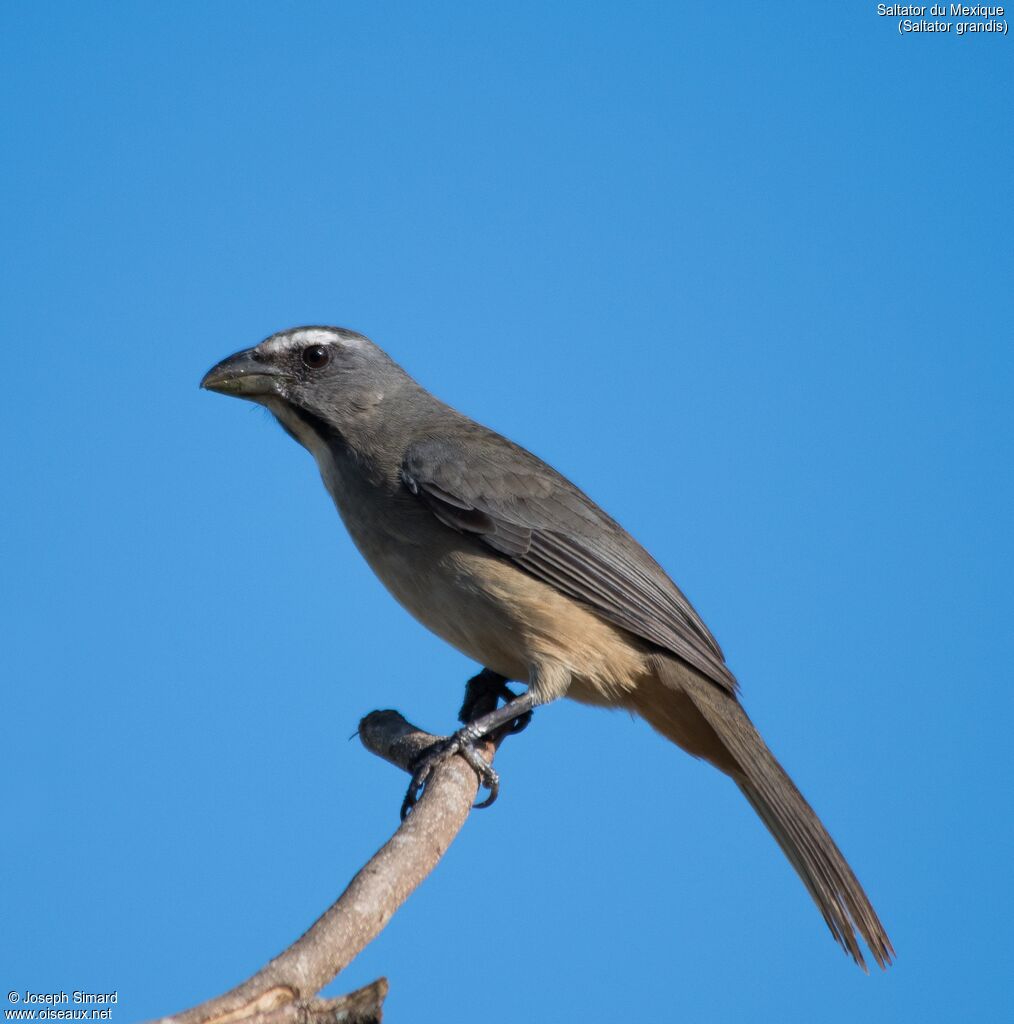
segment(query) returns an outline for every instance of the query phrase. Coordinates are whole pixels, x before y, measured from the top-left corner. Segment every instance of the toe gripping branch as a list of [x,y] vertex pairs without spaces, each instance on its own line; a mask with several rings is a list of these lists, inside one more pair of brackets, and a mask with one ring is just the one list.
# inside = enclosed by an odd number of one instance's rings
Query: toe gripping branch
[[[458,719],[465,723],[463,728],[427,749],[418,760],[401,808],[402,820],[408,815],[421,796],[435,768],[449,758],[461,755],[477,774],[481,786],[490,791],[486,799],[474,805],[477,809],[487,807],[496,800],[499,790],[499,775],[477,750],[477,742],[489,738],[496,740],[521,731],[529,724],[532,716],[533,700],[529,692],[517,696],[506,684],[506,678],[488,670],[484,670],[467,682],[464,701]],[[497,707],[500,700],[505,702],[502,707]]]

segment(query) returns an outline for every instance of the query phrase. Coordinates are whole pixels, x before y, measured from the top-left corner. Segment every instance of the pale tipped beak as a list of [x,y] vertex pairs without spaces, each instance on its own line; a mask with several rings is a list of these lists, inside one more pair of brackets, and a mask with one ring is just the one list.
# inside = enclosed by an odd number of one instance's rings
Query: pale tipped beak
[[254,398],[260,396],[277,394],[279,380],[282,375],[280,370],[268,363],[253,349],[248,349],[230,356],[217,364],[205,374],[200,384],[201,388],[239,397]]

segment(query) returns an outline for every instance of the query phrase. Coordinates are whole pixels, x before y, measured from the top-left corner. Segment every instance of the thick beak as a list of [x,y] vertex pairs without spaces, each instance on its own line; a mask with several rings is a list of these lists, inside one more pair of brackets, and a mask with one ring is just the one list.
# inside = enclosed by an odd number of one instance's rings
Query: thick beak
[[200,384],[201,388],[239,397],[251,398],[278,393],[277,384],[282,373],[269,363],[262,361],[252,348],[237,353],[221,361],[206,373]]

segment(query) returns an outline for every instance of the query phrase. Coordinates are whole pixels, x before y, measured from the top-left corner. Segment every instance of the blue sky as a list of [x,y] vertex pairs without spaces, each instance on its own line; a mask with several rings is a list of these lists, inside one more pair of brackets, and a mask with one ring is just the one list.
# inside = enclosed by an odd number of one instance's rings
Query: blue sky
[[303,930],[393,828],[406,779],[346,740],[362,713],[391,706],[432,730],[450,729],[471,664],[413,622],[380,588],[345,537],[310,459],[260,410],[197,390],[200,375],[219,358],[294,323],[340,323],[370,334],[439,396],[533,449],[581,484],[672,572],[724,646],[752,716],[854,863],[898,947],[897,967],[866,978],[837,951],[800,883],[733,786],[625,716],[559,703],[501,753],[502,800],[471,820],[443,864],[332,990],[390,977],[389,1020],[482,1020],[938,1021],[999,1019],[1009,994],[1011,645],[1011,341],[1014,336],[1014,75],[1007,37],[902,36],[871,4],[10,4],[0,7],[5,263],[0,306],[5,360],[0,676],[3,708],[0,982],[17,990],[119,990],[118,1021],[175,1011],[240,981]]

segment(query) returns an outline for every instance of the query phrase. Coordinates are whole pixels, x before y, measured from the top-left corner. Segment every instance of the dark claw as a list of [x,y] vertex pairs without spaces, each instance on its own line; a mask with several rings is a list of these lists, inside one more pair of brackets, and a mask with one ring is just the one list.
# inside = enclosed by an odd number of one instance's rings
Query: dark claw
[[491,767],[486,777],[481,779],[481,785],[486,787],[489,791],[489,795],[483,800],[473,804],[473,809],[483,809],[489,807],[498,799],[500,784],[499,775]]
[[403,822],[415,805],[423,792],[429,772],[424,773],[424,769],[419,769],[414,772],[400,809],[400,817]]
[[500,782],[498,773],[492,767],[478,752],[472,744],[463,744],[458,751],[465,759],[476,773],[481,786],[489,789],[489,795],[484,801],[474,804],[474,808],[484,808],[490,806],[496,799],[498,795]]

